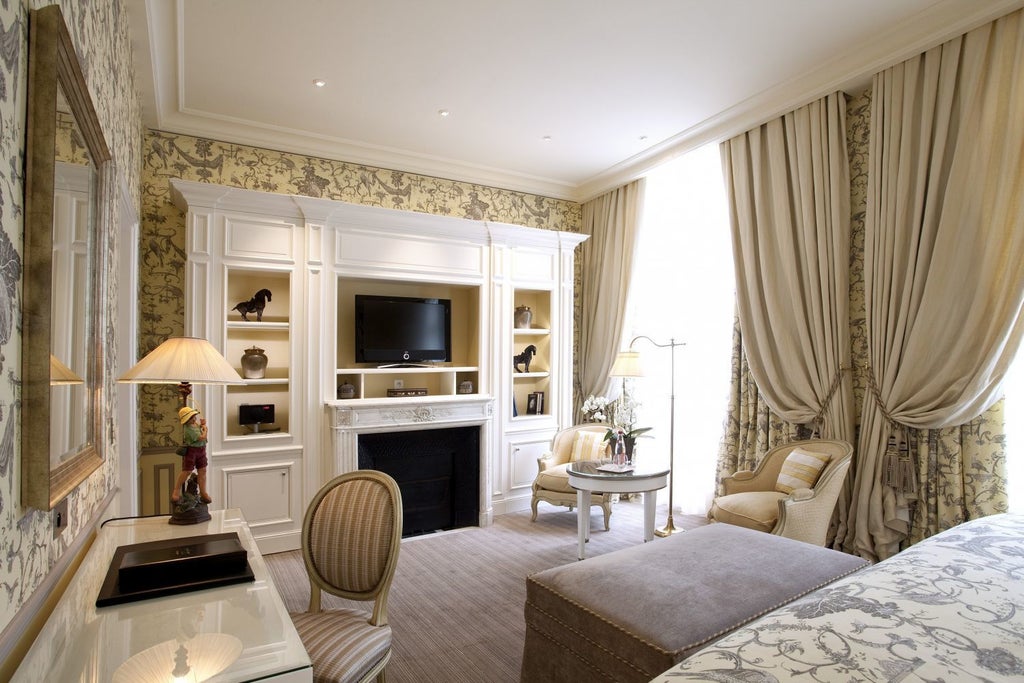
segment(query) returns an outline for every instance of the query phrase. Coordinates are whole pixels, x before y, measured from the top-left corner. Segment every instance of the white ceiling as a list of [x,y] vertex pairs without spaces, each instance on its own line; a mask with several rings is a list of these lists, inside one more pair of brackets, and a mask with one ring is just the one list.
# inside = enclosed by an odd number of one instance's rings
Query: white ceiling
[[150,128],[397,169],[581,201],[643,174],[656,164],[705,143],[733,135],[835,89],[866,86],[871,73],[1023,5],[1020,0],[417,0],[127,0],[146,125]]

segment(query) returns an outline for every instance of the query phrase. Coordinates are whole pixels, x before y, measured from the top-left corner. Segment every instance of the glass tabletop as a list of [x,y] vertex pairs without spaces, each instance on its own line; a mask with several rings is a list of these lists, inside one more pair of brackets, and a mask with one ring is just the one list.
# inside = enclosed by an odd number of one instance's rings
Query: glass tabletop
[[662,476],[668,473],[668,468],[642,464],[634,466],[632,470],[619,472],[611,468],[611,461],[571,461],[567,467],[567,471],[572,474],[584,477],[590,477],[606,479],[631,479],[639,477],[651,477]]

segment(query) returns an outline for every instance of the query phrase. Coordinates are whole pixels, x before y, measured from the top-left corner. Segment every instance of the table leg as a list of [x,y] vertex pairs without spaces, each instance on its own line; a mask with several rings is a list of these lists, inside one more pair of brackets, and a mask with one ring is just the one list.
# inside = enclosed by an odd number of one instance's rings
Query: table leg
[[644,499],[644,541],[647,542],[653,540],[654,534],[656,510],[657,491],[647,491],[643,493]]
[[591,492],[588,490],[577,489],[577,496],[578,536],[578,560],[584,559],[585,551],[585,543],[589,540]]

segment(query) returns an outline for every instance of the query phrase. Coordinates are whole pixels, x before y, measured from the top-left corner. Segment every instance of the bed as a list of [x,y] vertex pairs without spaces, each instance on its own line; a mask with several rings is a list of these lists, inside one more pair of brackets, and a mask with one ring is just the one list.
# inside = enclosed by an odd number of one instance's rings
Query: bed
[[794,601],[734,631],[653,679],[657,683],[681,683],[685,681],[725,681],[770,683],[776,681],[1024,681],[1024,515],[1007,513],[973,520],[926,539],[891,558],[850,575]]

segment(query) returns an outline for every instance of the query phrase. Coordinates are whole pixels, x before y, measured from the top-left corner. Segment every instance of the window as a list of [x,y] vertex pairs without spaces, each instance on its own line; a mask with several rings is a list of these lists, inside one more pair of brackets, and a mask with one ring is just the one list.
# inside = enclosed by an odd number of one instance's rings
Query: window
[[[648,177],[623,347],[636,335],[647,335],[660,344],[673,338],[686,344],[676,349],[674,502],[678,512],[704,514],[713,496],[715,465],[727,408],[735,289],[727,203],[717,144],[712,143],[656,168]],[[652,431],[638,442],[638,457],[668,464],[670,420],[670,350],[639,339],[633,347],[642,355],[646,376],[633,381],[633,392],[641,403],[637,426],[651,426]]]

